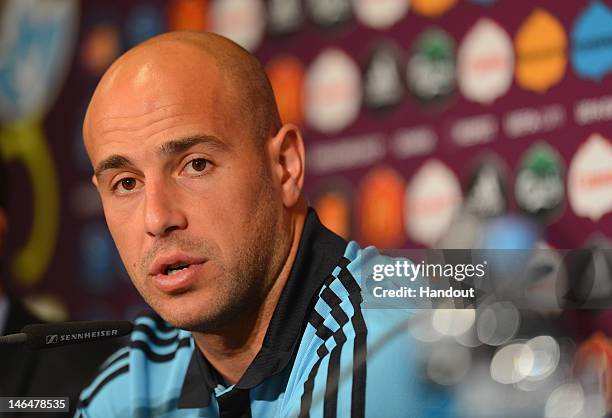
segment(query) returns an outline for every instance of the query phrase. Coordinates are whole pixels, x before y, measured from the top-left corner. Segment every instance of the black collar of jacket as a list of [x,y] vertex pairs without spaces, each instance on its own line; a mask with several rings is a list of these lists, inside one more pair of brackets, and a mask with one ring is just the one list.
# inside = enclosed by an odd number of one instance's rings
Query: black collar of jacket
[[[263,342],[262,347],[240,380],[235,384],[235,389],[251,389],[270,377],[280,372],[290,363],[296,350],[307,321],[307,315],[312,307],[316,294],[343,255],[347,242],[323,226],[320,222],[314,210],[309,208],[295,260],[288,279],[272,317]],[[209,405],[211,396],[219,378],[214,370],[196,346],[186,373],[178,403],[178,408],[203,408]]]

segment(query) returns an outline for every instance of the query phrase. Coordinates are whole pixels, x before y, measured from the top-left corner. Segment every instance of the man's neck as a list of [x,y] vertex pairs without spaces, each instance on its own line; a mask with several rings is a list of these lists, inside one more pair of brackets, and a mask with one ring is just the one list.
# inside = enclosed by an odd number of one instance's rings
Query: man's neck
[[194,332],[194,338],[197,345],[208,361],[223,377],[227,383],[234,384],[240,379],[261,348],[268,326],[286,283],[296,257],[307,211],[305,210],[294,215],[291,227],[291,239],[289,251],[280,270],[269,291],[265,296],[257,312],[244,319],[238,324],[232,324],[230,329],[234,332],[200,333]]

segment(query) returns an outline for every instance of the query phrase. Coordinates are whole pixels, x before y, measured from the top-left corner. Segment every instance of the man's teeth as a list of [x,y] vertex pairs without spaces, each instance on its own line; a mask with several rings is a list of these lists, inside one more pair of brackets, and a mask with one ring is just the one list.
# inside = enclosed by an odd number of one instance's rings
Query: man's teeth
[[169,267],[167,270],[167,275],[173,275],[184,269],[188,267],[190,265],[180,265],[182,266],[173,267]]

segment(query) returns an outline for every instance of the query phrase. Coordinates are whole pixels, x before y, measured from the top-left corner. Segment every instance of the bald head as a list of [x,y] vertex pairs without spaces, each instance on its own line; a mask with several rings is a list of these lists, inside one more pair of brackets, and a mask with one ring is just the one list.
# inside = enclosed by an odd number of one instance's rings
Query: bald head
[[263,68],[256,58],[231,40],[215,34],[198,32],[170,32],[152,38],[128,51],[113,63],[101,79],[89,105],[84,125],[84,134],[86,145],[90,141],[92,124],[96,123],[95,110],[112,108],[118,97],[127,95],[136,100],[143,99],[145,107],[164,106],[152,95],[160,88],[165,88],[179,100],[196,94],[213,96],[213,102],[219,104],[213,108],[199,110],[211,112],[230,112],[242,121],[254,140],[261,141],[276,133],[282,126],[271,86]]

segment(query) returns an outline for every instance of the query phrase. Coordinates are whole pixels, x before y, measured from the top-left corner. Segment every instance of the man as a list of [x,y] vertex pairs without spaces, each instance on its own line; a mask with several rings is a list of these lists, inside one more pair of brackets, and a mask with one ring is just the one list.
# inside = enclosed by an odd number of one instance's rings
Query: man
[[80,415],[88,417],[134,416],[274,417],[307,416],[399,417],[416,416],[411,341],[405,332],[388,334],[404,318],[395,310],[362,310],[360,265],[375,250],[362,250],[324,228],[302,194],[305,154],[301,133],[295,125],[281,124],[269,81],[257,60],[233,42],[213,34],[181,32],[157,36],[125,53],[106,71],[91,100],[83,126],[85,145],[94,169],[93,181],[100,194],[108,226],[135,287],[156,313],[139,318],[129,346],[109,359],[94,382],[81,393]]

